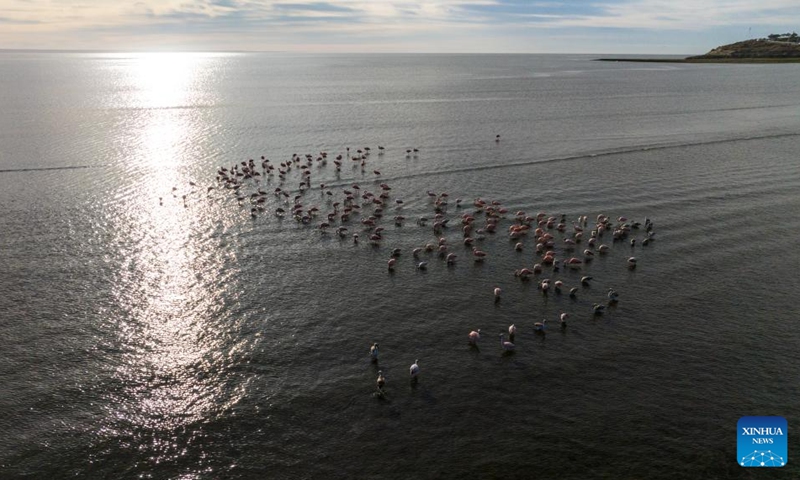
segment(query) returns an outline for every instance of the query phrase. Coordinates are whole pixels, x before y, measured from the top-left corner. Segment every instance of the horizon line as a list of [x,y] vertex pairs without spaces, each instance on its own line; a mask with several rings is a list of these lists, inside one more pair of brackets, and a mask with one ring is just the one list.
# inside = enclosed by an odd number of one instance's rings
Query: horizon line
[[258,53],[271,53],[305,55],[442,55],[587,55],[607,55],[616,56],[620,55],[639,56],[676,57],[687,55],[696,55],[696,53],[673,54],[653,53],[611,53],[585,52],[581,53],[575,52],[453,52],[417,52],[413,51],[399,52],[395,51],[387,52],[340,51],[342,52],[318,51],[270,50],[221,50],[199,49],[149,50],[145,49],[137,50],[67,49],[27,48],[0,48],[0,53],[126,53],[231,53],[235,54]]

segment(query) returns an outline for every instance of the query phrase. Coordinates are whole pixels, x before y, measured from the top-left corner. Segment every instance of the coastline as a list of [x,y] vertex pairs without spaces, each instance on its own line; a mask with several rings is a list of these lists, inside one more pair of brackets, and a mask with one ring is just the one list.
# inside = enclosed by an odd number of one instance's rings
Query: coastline
[[601,58],[595,59],[595,61],[612,62],[630,62],[653,63],[770,63],[800,63],[800,57],[770,58],[759,58],[755,57],[747,58],[695,58],[673,59],[649,58],[631,58]]

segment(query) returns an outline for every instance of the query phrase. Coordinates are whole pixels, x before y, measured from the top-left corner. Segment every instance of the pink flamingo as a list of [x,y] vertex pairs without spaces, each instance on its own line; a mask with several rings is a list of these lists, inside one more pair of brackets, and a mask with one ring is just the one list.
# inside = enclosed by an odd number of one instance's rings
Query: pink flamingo
[[583,261],[575,257],[572,257],[565,262],[569,267],[574,268],[580,268],[580,267],[583,262]]
[[515,348],[515,344],[509,341],[504,341],[504,336],[501,332],[500,337],[500,344],[502,349],[507,352],[513,351]]
[[469,336],[469,343],[472,345],[476,345],[478,340],[480,339],[480,329],[478,329],[470,332],[468,338]]

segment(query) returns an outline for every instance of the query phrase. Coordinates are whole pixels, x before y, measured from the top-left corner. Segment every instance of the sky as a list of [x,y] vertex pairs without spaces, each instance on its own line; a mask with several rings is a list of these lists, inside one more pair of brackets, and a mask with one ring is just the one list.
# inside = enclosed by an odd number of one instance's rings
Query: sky
[[701,54],[717,46],[751,38],[800,30],[800,0],[404,0],[128,0],[0,0],[0,49],[50,49],[136,51],[254,51],[325,52],[518,53]]

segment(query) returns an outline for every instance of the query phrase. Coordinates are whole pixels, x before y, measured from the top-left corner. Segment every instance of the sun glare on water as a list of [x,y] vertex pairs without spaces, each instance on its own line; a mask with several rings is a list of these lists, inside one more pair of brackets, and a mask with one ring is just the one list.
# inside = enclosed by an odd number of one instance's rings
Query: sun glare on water
[[[120,281],[116,297],[126,319],[119,329],[120,342],[128,353],[117,374],[127,387],[115,415],[112,430],[146,428],[173,429],[205,417],[230,402],[236,402],[238,393],[227,390],[217,377],[226,360],[220,354],[226,339],[218,334],[216,325],[220,284],[216,281],[222,264],[218,254],[205,248],[203,233],[211,203],[206,196],[202,179],[192,178],[197,156],[196,146],[207,130],[195,107],[208,89],[204,84],[215,66],[214,57],[200,54],[154,53],[128,56],[121,63],[120,89],[127,97],[118,99],[128,126],[119,162],[127,173],[122,185],[125,201],[115,207],[121,212],[117,233],[120,244],[131,245],[125,253],[126,265],[119,273]],[[175,455],[174,446],[163,446],[156,455]]]
[[187,53],[146,53],[132,58],[131,74],[135,87],[139,92],[138,102],[141,107],[148,108],[161,108],[178,107],[184,105],[191,100],[191,92],[198,75],[200,68],[205,61],[204,57],[197,54]]

